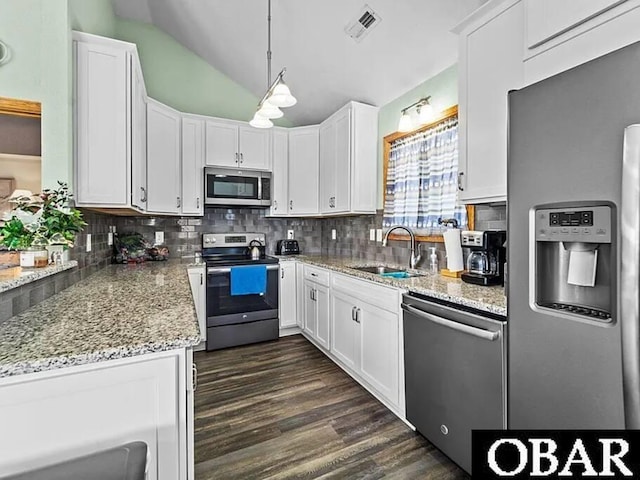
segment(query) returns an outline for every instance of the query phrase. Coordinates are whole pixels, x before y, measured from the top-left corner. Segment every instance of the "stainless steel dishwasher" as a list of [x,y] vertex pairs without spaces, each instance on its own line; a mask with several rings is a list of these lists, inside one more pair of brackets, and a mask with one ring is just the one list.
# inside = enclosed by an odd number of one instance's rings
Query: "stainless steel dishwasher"
[[452,305],[447,302],[416,294],[404,294],[403,302],[406,409],[407,420],[425,437],[467,472],[471,473],[471,463],[472,429],[506,429],[506,317]]

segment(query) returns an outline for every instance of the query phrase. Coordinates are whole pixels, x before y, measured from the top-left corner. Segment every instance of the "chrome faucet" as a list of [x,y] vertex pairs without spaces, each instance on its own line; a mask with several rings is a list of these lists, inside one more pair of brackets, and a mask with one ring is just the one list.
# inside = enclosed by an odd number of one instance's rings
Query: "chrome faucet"
[[410,236],[410,255],[409,264],[411,269],[414,269],[421,258],[421,245],[416,242],[415,234],[410,228],[403,226],[399,225],[395,225],[390,227],[385,234],[382,242],[382,246],[387,246],[388,238],[391,232],[397,229],[402,229],[406,231]]

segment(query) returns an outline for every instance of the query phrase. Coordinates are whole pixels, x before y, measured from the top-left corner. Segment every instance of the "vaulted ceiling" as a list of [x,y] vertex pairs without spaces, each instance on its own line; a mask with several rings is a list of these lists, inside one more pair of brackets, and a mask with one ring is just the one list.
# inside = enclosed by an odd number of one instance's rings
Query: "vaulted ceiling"
[[[296,126],[318,123],[351,99],[380,106],[385,104],[456,62],[458,44],[456,35],[449,32],[452,27],[486,0],[272,0],[272,79],[284,66],[288,69],[285,79],[299,104],[285,110],[286,117]],[[258,97],[262,97],[267,87],[266,62],[267,36],[267,0],[113,0],[116,14],[121,17],[152,23]],[[345,27],[361,13],[366,3],[382,18],[380,22],[359,44],[345,33]]]

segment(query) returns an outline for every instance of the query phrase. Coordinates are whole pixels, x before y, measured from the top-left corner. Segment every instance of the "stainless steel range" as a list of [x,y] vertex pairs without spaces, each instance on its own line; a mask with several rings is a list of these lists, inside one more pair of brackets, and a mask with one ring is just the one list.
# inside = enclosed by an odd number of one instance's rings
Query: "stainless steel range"
[[[279,335],[278,310],[278,259],[265,255],[266,237],[261,233],[202,234],[202,255],[207,265],[206,304],[207,326],[207,350],[216,350],[224,348],[277,339]],[[259,252],[257,256],[256,246]]]

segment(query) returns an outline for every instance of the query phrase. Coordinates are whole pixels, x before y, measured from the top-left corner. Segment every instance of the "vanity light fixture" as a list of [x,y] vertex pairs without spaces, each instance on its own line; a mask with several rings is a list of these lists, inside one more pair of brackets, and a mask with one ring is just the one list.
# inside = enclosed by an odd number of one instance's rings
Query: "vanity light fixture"
[[[398,126],[398,132],[409,132],[420,126],[431,122],[434,118],[434,110],[430,102],[430,96],[426,96],[401,110],[401,115]],[[417,116],[417,125],[415,125],[410,113],[411,108],[415,108]]]
[[283,78],[287,68],[283,68],[276,78],[275,81],[271,82],[271,60],[272,56],[271,45],[271,0],[268,0],[268,14],[267,18],[268,28],[267,72],[267,83],[268,87],[266,92],[258,104],[258,108],[249,124],[256,128],[271,128],[273,124],[270,119],[281,118],[283,114],[280,108],[289,107],[295,105],[297,101],[290,91]]

